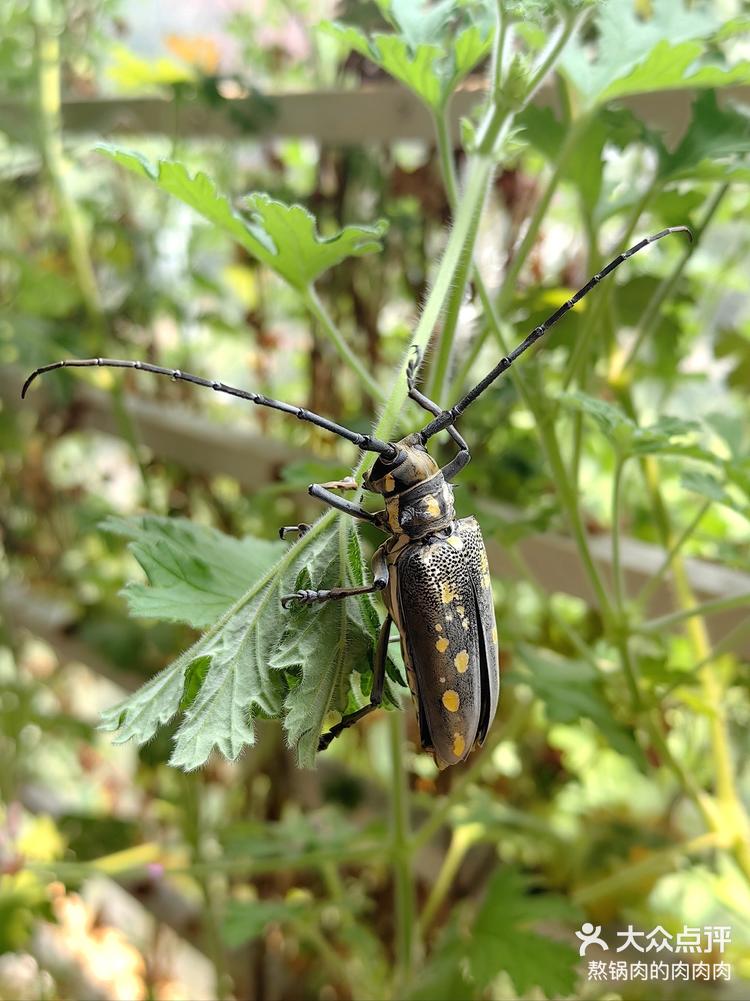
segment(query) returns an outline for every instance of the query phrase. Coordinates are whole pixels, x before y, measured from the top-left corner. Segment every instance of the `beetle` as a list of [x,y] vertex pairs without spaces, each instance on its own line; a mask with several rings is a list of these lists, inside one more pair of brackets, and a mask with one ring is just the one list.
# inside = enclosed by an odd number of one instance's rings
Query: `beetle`
[[[309,494],[338,511],[377,527],[390,536],[372,557],[373,581],[368,585],[321,590],[303,589],[281,599],[285,609],[295,602],[310,604],[381,592],[387,609],[376,644],[370,703],[344,717],[318,740],[321,751],[336,737],[381,705],[391,625],[397,629],[419,725],[421,743],[441,768],[460,762],[484,742],[494,719],[499,698],[499,648],[487,555],[478,523],[474,517],[456,519],[451,482],[472,458],[469,447],[455,425],[466,408],[607,275],[638,251],[672,233],[692,233],[683,225],[648,236],[616,257],[533,331],[452,407],[444,411],[415,386],[421,358],[418,351],[410,359],[406,372],[409,397],[434,417],[425,427],[395,442],[382,441],[372,435],[358,433],[305,409],[218,382],[145,362],[117,359],[66,359],[36,369],[25,381],[21,397],[40,374],[60,368],[100,366],[141,370],[195,384],[292,415],[349,441],[378,457],[363,479],[362,488],[383,496],[384,508],[374,514],[332,491],[358,487],[353,479],[309,486]],[[459,450],[442,469],[427,451],[428,440],[445,429]],[[282,527],[279,534],[304,533],[310,525]]]

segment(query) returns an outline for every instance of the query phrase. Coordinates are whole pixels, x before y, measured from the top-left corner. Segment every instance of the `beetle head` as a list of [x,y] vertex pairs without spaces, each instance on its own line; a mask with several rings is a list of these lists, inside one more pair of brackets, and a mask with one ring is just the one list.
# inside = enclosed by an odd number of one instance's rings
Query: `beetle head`
[[430,455],[422,442],[419,433],[413,433],[395,443],[398,450],[395,460],[390,463],[380,456],[364,478],[363,485],[369,491],[387,496],[395,495],[431,477],[440,470],[438,465]]

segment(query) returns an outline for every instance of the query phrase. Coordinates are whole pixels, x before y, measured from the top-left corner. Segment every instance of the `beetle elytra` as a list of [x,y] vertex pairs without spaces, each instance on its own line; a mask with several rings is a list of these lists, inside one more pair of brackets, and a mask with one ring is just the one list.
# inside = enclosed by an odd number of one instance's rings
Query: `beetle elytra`
[[[533,344],[606,276],[636,252],[672,233],[683,232],[693,239],[686,226],[671,227],[644,239],[616,257],[530,334],[450,409],[443,410],[415,387],[420,355],[413,356],[407,370],[409,397],[434,417],[425,427],[393,443],[351,430],[308,410],[211,380],[144,362],[118,359],[66,359],[36,369],[25,382],[21,397],[40,374],[63,367],[94,367],[133,368],[185,381],[296,416],[378,455],[361,486],[384,497],[384,508],[374,514],[332,492],[358,487],[353,479],[309,486],[309,494],[341,512],[371,524],[390,536],[373,557],[373,580],[370,585],[323,590],[304,589],[281,599],[284,607],[295,601],[306,605],[382,591],[387,611],[376,645],[370,703],[345,717],[320,738],[319,750],[325,749],[335,737],[378,707],[382,700],[389,633],[395,623],[419,722],[421,744],[442,768],[464,760],[475,746],[481,746],[494,719],[499,695],[499,664],[498,641],[487,556],[479,527],[474,517],[456,519],[451,482],[471,459],[469,447],[455,426],[460,415]],[[446,429],[459,450],[442,469],[426,450],[427,440]],[[306,531],[307,525],[283,527],[281,535]]]

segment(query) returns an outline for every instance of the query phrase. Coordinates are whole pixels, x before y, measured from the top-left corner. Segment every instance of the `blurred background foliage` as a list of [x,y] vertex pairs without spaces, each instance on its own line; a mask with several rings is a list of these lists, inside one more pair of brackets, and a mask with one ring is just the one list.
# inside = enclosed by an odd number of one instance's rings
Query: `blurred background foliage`
[[[748,90],[748,11],[742,2],[505,3],[504,91],[524,93],[554,25],[576,24],[539,101],[515,108],[473,247],[476,267],[422,372],[433,395],[448,402],[625,245],[665,225],[690,224],[698,238],[691,247],[665,241],[622,268],[461,420],[475,457],[456,492],[460,515],[475,512],[508,566],[493,575],[506,685],[489,745],[464,765],[440,774],[419,748],[414,714],[377,713],[343,737],[311,769],[302,769],[281,725],[260,712],[253,745],[232,763],[215,752],[199,772],[170,767],[179,720],[133,733],[149,741],[114,746],[98,719],[189,646],[285,547],[275,542],[278,525],[317,517],[305,486],[350,472],[352,452],[315,429],[164,380],[111,372],[51,377],[21,410],[16,395],[31,368],[67,356],[137,357],[279,396],[366,432],[380,412],[431,288],[476,135],[476,115],[450,138],[450,102],[464,52],[474,88],[489,71],[494,3],[383,4],[307,2],[185,3],[170,11],[138,0],[7,0],[0,8],[0,339],[2,411],[0,695],[0,998],[279,998],[744,997],[750,972],[750,840],[748,836],[748,526],[750,503],[748,240]],[[97,135],[64,125],[61,96],[70,103],[168,98],[174,129],[104,138],[205,173],[234,201],[252,190],[307,207],[325,237],[345,226],[389,222],[379,253],[348,257],[319,276],[314,301],[184,204],[92,148]],[[573,933],[584,920],[615,929],[731,925],[732,984],[591,984]],[[385,85],[391,75],[418,95],[434,124],[434,139],[325,144],[314,138],[273,138],[276,94],[362,90]],[[191,110],[221,114],[235,134],[188,136],[178,125]],[[362,701],[370,680],[366,659],[338,680],[338,703]],[[148,413],[161,434],[165,449],[139,441],[138,414]],[[206,454],[228,445],[237,465],[219,470]],[[206,676],[196,670],[181,703],[187,710]],[[564,579],[582,567],[589,600]],[[417,427],[422,415],[406,407],[400,428]],[[665,94],[673,125],[653,119]],[[738,613],[731,627],[708,628],[725,611]],[[359,365],[342,362],[336,331]],[[287,697],[304,676],[288,670]],[[365,554],[378,541],[362,531]]]

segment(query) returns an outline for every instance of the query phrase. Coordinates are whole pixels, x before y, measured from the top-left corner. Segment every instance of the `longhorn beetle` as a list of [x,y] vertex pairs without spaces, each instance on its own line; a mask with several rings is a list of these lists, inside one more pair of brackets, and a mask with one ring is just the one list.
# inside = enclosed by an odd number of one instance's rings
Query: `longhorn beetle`
[[[408,396],[435,418],[423,428],[395,442],[382,441],[371,435],[356,433],[308,410],[218,382],[141,361],[97,358],[64,360],[38,368],[26,380],[21,395],[23,399],[34,378],[57,368],[98,366],[138,369],[199,385],[296,416],[378,455],[362,482],[364,489],[384,496],[384,510],[372,513],[330,491],[357,488],[354,479],[309,486],[309,494],[337,510],[379,528],[391,537],[373,554],[373,582],[367,586],[298,591],[281,599],[285,609],[293,602],[311,604],[382,591],[387,611],[376,646],[370,704],[345,716],[320,738],[318,750],[324,750],[333,739],[379,706],[382,699],[390,628],[395,622],[419,722],[421,742],[442,769],[463,760],[486,737],[496,712],[499,689],[498,641],[487,555],[476,518],[456,519],[451,482],[471,459],[469,447],[455,425],[462,413],[537,340],[606,276],[636,252],[672,233],[692,233],[680,225],[645,238],[615,258],[532,332],[449,410],[443,410],[415,387],[421,356],[413,355],[407,367]],[[441,469],[427,451],[426,442],[445,429],[459,450]],[[308,525],[282,527],[280,535],[308,530]]]

